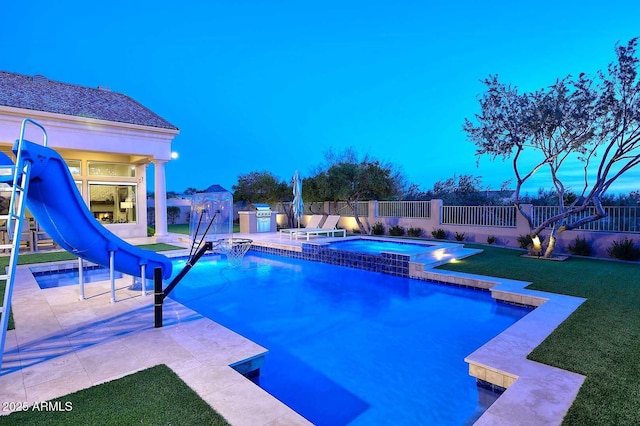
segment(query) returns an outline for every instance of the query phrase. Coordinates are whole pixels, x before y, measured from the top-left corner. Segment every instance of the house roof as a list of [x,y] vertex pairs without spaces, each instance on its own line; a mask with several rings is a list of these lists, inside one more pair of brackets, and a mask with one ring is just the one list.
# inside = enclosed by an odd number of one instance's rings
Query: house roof
[[96,119],[161,128],[177,130],[178,128],[128,96],[112,91],[104,87],[92,88],[54,81],[40,75],[28,76],[4,71],[0,71],[0,106],[5,106]]

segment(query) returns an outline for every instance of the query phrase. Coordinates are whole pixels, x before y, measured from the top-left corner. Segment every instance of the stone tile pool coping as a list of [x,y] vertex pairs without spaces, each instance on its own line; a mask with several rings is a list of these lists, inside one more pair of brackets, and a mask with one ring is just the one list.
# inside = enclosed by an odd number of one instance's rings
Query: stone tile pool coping
[[[264,354],[267,350],[169,299],[168,319],[162,329],[153,329],[153,297],[140,297],[140,292],[127,290],[132,278],[122,278],[118,285],[119,303],[109,304],[107,281],[97,293],[80,303],[76,286],[40,290],[28,266],[20,266],[14,292],[14,315],[20,326],[8,334],[0,380],[3,396],[15,402],[24,401],[33,402],[57,397],[164,362],[207,402],[235,425],[274,424],[309,424],[304,418],[233,370],[230,365]],[[420,263],[410,262],[409,275],[414,278],[485,289],[497,300],[537,307],[533,311],[465,358],[470,375],[506,390],[477,421],[476,425],[511,425],[517,419],[518,425],[560,424],[586,377],[525,359],[527,355],[582,303],[585,299],[525,289],[527,282],[432,269]],[[243,234],[257,245],[290,252],[293,257],[301,257],[302,245],[274,241],[256,234]],[[158,345],[176,347],[174,356],[158,350]],[[106,338],[94,341],[93,325]],[[188,251],[166,253],[171,256],[184,256]],[[112,352],[124,362],[120,364],[111,359]],[[57,349],[49,349],[52,340],[60,343]],[[87,339],[90,343],[82,344],[75,340]],[[26,361],[34,356],[40,361]]]
[[416,277],[452,284],[486,289],[490,291],[494,299],[517,304],[535,307],[531,312],[465,358],[469,366],[469,375],[507,390],[484,412],[475,425],[559,425],[573,402],[586,376],[528,360],[527,355],[535,348],[587,299],[526,289],[530,283],[526,282],[441,270],[424,270],[421,265],[413,264],[412,271]]

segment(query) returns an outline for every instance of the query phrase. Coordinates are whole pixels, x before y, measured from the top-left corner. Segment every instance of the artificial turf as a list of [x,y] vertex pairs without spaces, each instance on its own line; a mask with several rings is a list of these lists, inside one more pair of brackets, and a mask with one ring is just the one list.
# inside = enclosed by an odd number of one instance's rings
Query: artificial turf
[[166,365],[158,365],[121,378],[85,389],[50,401],[46,404],[39,403],[29,407],[24,411],[19,411],[0,418],[0,424],[7,425],[124,425],[205,425],[220,426],[230,424],[203,400]]
[[587,300],[540,345],[529,355],[529,359],[585,375],[586,379],[564,420],[563,425],[640,425],[640,315],[640,266],[638,262],[629,263],[573,257],[564,262],[549,261],[520,257],[522,251],[486,246],[482,246],[484,253],[462,260],[458,263],[445,265],[442,269],[508,278],[533,282],[528,288],[586,298]]

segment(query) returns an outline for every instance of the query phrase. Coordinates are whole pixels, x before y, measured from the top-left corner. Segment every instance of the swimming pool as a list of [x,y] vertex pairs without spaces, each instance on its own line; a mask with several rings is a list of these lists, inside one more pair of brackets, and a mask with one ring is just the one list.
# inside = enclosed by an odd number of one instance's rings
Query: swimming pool
[[[269,349],[260,376],[253,380],[260,386],[317,425],[364,424],[471,424],[487,407],[486,396],[469,375],[465,357],[526,314],[531,310],[494,302],[488,292],[444,285],[346,267],[259,253],[249,251],[239,268],[228,268],[225,260],[203,258],[172,293],[172,298]],[[181,265],[176,262],[174,270],[179,270]]]
[[[66,286],[79,284],[79,273],[77,268],[70,268],[70,269],[47,271],[36,271],[32,269],[32,273],[40,288],[43,289]],[[88,283],[92,282],[105,281],[110,279],[109,269],[102,267],[85,267],[83,270],[84,283]],[[114,275],[115,279],[122,278],[123,274],[119,272],[115,271]]]
[[433,249],[434,244],[422,244],[406,242],[357,238],[359,239],[351,239],[340,241],[334,241],[328,244],[329,249],[333,249],[356,252],[360,253],[377,254],[384,252],[400,253],[410,255],[414,255],[426,252]]

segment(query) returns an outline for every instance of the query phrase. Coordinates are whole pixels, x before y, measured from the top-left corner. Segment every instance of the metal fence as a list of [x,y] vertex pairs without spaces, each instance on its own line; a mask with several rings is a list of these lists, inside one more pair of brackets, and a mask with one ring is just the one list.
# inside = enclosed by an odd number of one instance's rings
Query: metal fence
[[[336,202],[329,202],[329,211],[328,213],[332,215],[349,216],[353,217],[353,208],[347,202],[341,201]],[[363,217],[368,216],[369,212],[369,202],[367,201],[357,202],[357,212],[358,216]]]
[[[640,207],[632,206],[603,206],[604,210],[607,216],[599,220],[582,225],[576,229],[586,230],[598,232],[619,232],[640,233]],[[548,219],[558,214],[559,210],[559,206],[534,206],[532,216],[534,226],[538,226]],[[590,207],[584,211],[567,219],[567,223],[573,223],[585,217],[595,214],[595,207]]]
[[[340,201],[338,202],[329,202],[325,203],[319,202],[304,202],[304,214],[320,214],[324,213],[324,203],[328,206],[327,214],[345,216],[353,216],[353,210],[351,206],[349,206],[347,202]],[[276,213],[286,213],[287,211],[291,211],[291,202],[279,202],[270,205],[272,211]],[[368,201],[358,202],[357,209],[358,215],[364,217],[368,216],[369,206]]]
[[[292,202],[280,202],[271,204],[270,205],[271,210],[275,213],[280,213],[284,214],[292,211]],[[308,203],[304,203],[303,214],[314,214],[310,211],[310,207]]]
[[442,206],[441,223],[449,225],[464,225],[490,227],[516,227],[516,219],[517,211],[514,206]]
[[[515,228],[518,212],[514,206],[442,206],[440,214],[440,223],[444,225],[458,225],[488,227],[500,227]],[[617,232],[640,233],[640,207],[634,206],[605,206],[606,217],[582,226],[576,229],[599,232]],[[378,201],[377,217],[396,217],[432,219],[431,201]],[[534,206],[532,213],[533,222],[534,226],[538,226],[546,220],[559,213],[559,206]],[[328,202],[323,205],[329,210],[325,213],[343,216],[353,216],[353,210],[346,201],[339,202]],[[359,216],[364,217],[369,216],[369,201],[358,202],[357,211]],[[595,209],[591,207],[581,213],[568,219],[568,223],[572,223],[584,217],[595,214]],[[290,209],[290,203],[278,203],[271,206],[272,210],[279,213],[284,213],[285,209]],[[311,204],[305,203],[305,214],[319,213],[318,208],[323,203],[314,203],[315,208],[311,209]]]
[[378,217],[394,217],[417,218],[431,218],[431,201],[378,201]]

